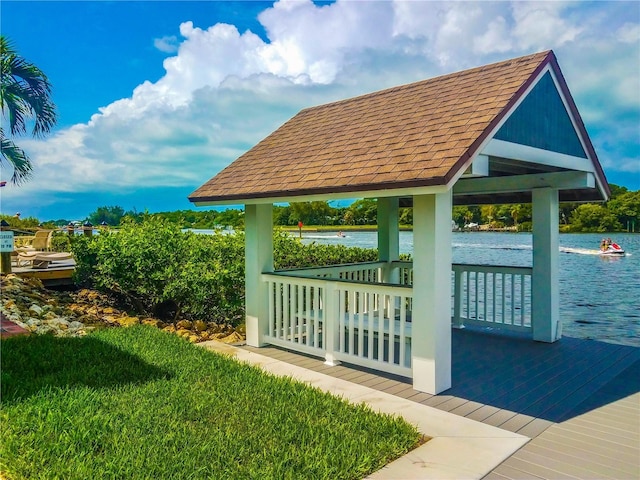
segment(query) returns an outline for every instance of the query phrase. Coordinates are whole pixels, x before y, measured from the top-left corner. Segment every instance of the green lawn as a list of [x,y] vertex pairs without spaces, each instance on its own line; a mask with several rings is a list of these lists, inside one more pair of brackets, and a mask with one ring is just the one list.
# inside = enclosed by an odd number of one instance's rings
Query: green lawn
[[141,478],[158,479],[232,478],[245,479],[356,479],[374,471],[417,445],[420,433],[402,420],[374,413],[364,406],[353,406],[330,395],[283,378],[272,376],[190,344],[182,339],[150,327],[138,326],[130,328],[105,329],[83,338],[57,338],[50,336],[14,337],[1,341],[2,409],[0,413],[0,466],[6,478],[121,479]]

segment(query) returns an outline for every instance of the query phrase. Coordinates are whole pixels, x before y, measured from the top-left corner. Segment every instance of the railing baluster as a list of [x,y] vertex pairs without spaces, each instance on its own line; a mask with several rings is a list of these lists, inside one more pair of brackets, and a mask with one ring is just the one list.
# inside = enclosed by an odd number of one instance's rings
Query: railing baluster
[[268,300],[269,306],[268,304],[269,318],[269,336],[274,337],[274,324],[275,320],[274,303],[274,282],[270,281],[268,283]]
[[355,328],[355,321],[356,299],[356,294],[355,290],[349,290],[349,303],[348,307],[349,313],[349,354],[354,356],[355,348],[355,338],[354,334]]
[[[378,317],[379,321],[378,326],[378,361],[384,361],[384,333],[385,329],[384,327],[385,323],[384,306],[385,300],[383,299],[387,296],[379,292],[377,295],[378,299]],[[391,322],[391,318],[389,321]]]
[[393,364],[395,355],[395,307],[397,296],[391,294],[389,300],[390,306],[388,315],[389,321],[389,325],[388,358],[388,362]]
[[399,359],[398,364],[404,367],[408,367],[411,365],[406,365],[405,359],[406,353],[406,341],[405,337],[406,319],[406,303],[407,297],[401,295],[400,308],[399,337]]
[[290,300],[290,331],[288,332],[291,342],[294,342],[295,336],[296,316],[296,306],[297,294],[296,296],[297,290],[296,285],[291,285]]
[[319,344],[318,339],[319,335],[321,318],[322,312],[320,308],[320,296],[323,289],[319,287],[315,287],[315,294],[313,299],[314,301],[314,307],[315,317],[313,337],[313,346],[318,348]]
[[483,318],[486,322],[487,318],[487,297],[488,293],[487,276],[487,272],[483,272],[482,279],[483,277]]
[[283,300],[283,324],[282,339],[287,341],[287,337],[289,329],[289,322],[290,300],[290,289],[291,285],[288,283],[283,285],[283,294],[284,292]]
[[492,322],[496,324],[496,294],[497,296],[496,287],[496,272],[491,273],[491,300],[493,301],[492,305],[493,305],[491,314]]
[[510,277],[511,287],[510,302],[511,308],[511,312],[510,325],[515,325],[516,303],[516,275],[511,273]]
[[525,324],[525,319],[524,315],[525,311],[525,277],[522,275],[520,275],[521,290],[520,293],[520,326],[524,326]]
[[363,335],[364,327],[364,297],[361,292],[358,292],[358,311],[357,309],[358,317],[358,356],[364,357],[364,333]]
[[303,331],[306,325],[305,312],[306,308],[304,298],[304,288],[302,285],[298,285],[297,288],[297,339],[298,343],[303,343]]
[[501,322],[502,324],[506,324],[506,316],[505,312],[506,308],[506,300],[505,277],[505,273],[501,273]]
[[345,301],[346,291],[343,289],[338,289],[338,313],[339,317],[338,321],[339,329],[339,351],[344,354],[346,349],[345,342]]

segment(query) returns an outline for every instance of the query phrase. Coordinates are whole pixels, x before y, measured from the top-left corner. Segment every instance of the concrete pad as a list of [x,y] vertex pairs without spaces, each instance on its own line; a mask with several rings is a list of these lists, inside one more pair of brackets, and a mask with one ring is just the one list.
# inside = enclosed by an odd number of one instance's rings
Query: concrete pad
[[209,341],[197,345],[257,366],[270,373],[291,378],[343,398],[355,404],[364,403],[377,412],[400,416],[413,425],[424,435],[431,438],[428,442],[384,467],[367,478],[374,479],[481,479],[531,439],[524,436],[386,393],[267,357],[219,342]]
[[425,444],[391,463],[366,478],[373,480],[377,479],[392,480],[412,480],[416,479],[453,480],[482,478],[501,463],[526,442],[516,438],[460,438],[436,437]]

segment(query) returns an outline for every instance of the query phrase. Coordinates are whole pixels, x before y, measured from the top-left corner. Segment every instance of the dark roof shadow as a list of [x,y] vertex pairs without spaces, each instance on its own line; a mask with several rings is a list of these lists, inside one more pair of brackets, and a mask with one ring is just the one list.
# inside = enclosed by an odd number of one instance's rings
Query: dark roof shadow
[[128,384],[138,384],[161,378],[171,378],[171,373],[144,361],[140,358],[91,336],[76,338],[62,338],[49,335],[32,335],[2,339],[1,380],[1,398],[3,404],[19,402],[35,395],[42,391],[53,389],[62,389],[83,386],[95,388],[112,388]]
[[489,334],[475,330],[454,330],[452,337],[452,388],[442,393],[554,422],[560,422],[620,399],[640,391],[640,348],[596,341],[564,337],[559,341],[551,344],[538,342],[520,336]]

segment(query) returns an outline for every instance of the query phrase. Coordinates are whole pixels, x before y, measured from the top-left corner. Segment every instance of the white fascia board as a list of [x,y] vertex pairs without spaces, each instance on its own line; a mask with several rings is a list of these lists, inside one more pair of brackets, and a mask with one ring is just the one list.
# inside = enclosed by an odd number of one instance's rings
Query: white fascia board
[[227,205],[250,204],[285,203],[299,202],[322,201],[361,198],[404,197],[409,197],[415,195],[435,194],[447,192],[451,188],[443,184],[433,186],[373,190],[315,194],[309,195],[287,196],[243,199],[233,198],[235,199],[206,202],[192,202],[197,206],[216,206]]
[[481,152],[485,155],[499,157],[529,162],[544,165],[557,167],[570,170],[590,172],[595,172],[593,162],[587,158],[583,158],[537,148],[496,139],[492,139]]
[[454,195],[494,194],[501,193],[520,192],[527,191],[539,188],[553,188],[559,190],[581,189],[588,188],[595,188],[595,175],[589,172],[585,172],[569,171],[570,172],[553,172],[538,174],[519,175],[515,176],[495,177],[471,179],[462,179],[454,187]]

